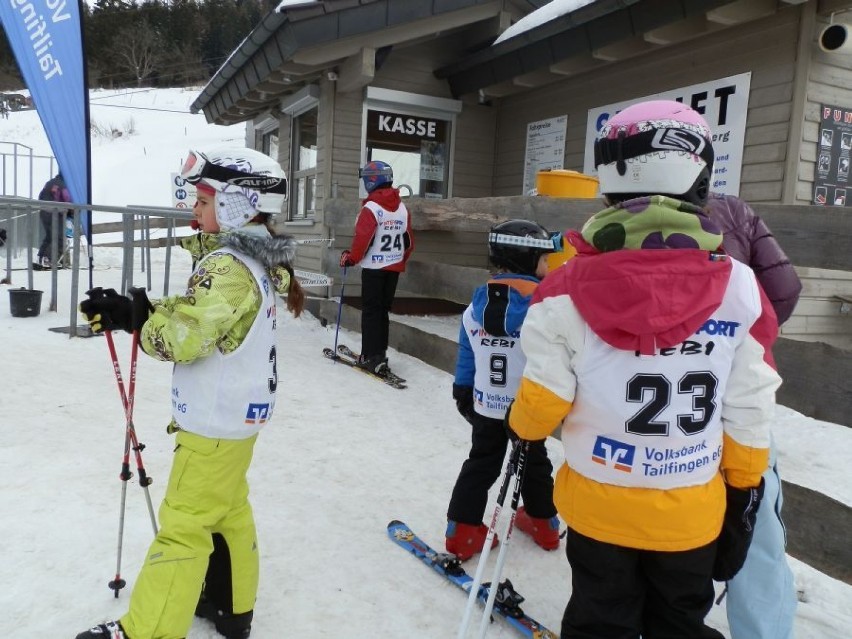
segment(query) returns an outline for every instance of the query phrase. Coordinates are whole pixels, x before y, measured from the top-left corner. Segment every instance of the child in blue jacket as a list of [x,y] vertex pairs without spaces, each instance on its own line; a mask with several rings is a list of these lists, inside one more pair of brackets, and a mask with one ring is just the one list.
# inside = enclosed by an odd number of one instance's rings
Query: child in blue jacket
[[[476,290],[471,303],[463,314],[453,393],[459,412],[472,426],[472,446],[468,459],[464,462],[452,493],[447,513],[446,550],[464,560],[481,551],[488,531],[482,521],[488,498],[488,491],[501,474],[509,438],[503,426],[504,415],[516,392],[526,361],[520,346],[520,331],[533,293],[547,271],[547,255],[555,250],[551,235],[537,223],[524,220],[510,220],[492,227],[489,233],[489,260],[499,271],[487,283]],[[544,549],[553,550],[559,547],[559,522],[552,499],[553,486],[552,469],[543,441],[531,443],[521,492],[524,504],[517,512],[516,525]]]

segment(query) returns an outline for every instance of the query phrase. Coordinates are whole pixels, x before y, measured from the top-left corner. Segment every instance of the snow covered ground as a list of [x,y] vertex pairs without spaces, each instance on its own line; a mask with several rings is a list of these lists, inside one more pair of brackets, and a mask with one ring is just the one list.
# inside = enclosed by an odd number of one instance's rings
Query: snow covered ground
[[[279,334],[280,380],[277,413],[261,435],[249,477],[261,548],[261,580],[252,639],[304,636],[364,639],[381,636],[440,638],[454,637],[466,602],[462,593],[391,543],[385,529],[391,519],[403,520],[440,548],[450,491],[469,446],[469,427],[457,414],[450,395],[452,377],[409,356],[391,352],[394,370],[409,380],[409,388],[400,392],[321,357],[321,349],[334,343],[334,330],[308,315],[296,320],[282,310]],[[144,496],[134,476],[128,487],[121,573],[129,585],[116,600],[106,584],[115,577],[124,417],[104,337],[72,339],[47,329],[68,326],[71,273],[59,272],[57,312],[47,312],[51,273],[34,273],[35,288],[46,291],[39,317],[12,318],[7,289],[26,285],[26,273],[13,271],[12,286],[0,286],[0,474],[0,534],[5,550],[0,567],[0,636],[21,639],[37,636],[70,637],[91,625],[123,614],[152,533]],[[136,131],[130,138],[94,144],[96,203],[169,205],[163,173],[174,169],[189,146],[201,147],[217,138],[243,140],[240,130],[204,125],[202,116],[183,115],[186,124],[168,124],[162,113],[140,109],[112,116],[119,123],[132,112]],[[811,419],[781,407],[777,431],[782,477],[852,505],[852,429]],[[170,467],[173,439],[164,432],[170,409],[170,366],[140,355],[134,415],[155,508],[160,504]],[[521,533],[514,537],[504,572],[527,599],[525,611],[556,630],[570,591],[570,571],[563,552],[545,553]],[[852,625],[852,588],[791,559],[801,597],[796,624],[797,639],[848,639]],[[119,249],[95,248],[95,285],[119,287],[121,274]],[[40,130],[23,126],[16,118],[35,114],[15,113],[0,122],[0,139],[36,146]],[[189,91],[166,90],[128,95],[134,105],[187,105],[195,95]],[[173,258],[170,291],[180,291],[189,273],[189,259],[179,251]],[[411,321],[438,334],[456,334],[452,319],[418,318]],[[154,251],[152,298],[161,294],[164,250]],[[118,333],[116,340],[123,372],[128,374],[130,336]],[[212,639],[218,636],[207,621],[196,621],[188,639]],[[712,610],[708,623],[727,633],[724,603]],[[508,626],[493,624],[488,637],[515,637]],[[341,329],[340,341],[358,348],[361,336]],[[561,459],[557,442],[547,444],[553,460]],[[24,255],[17,255],[13,265],[24,266]]]

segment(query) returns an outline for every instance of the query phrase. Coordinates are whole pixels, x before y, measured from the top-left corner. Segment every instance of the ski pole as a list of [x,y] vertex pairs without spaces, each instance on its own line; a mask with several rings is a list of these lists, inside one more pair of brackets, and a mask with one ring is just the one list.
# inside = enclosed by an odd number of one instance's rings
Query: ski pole
[[486,563],[491,550],[497,524],[508,490],[511,479],[514,475],[520,448],[519,446],[514,446],[507,463],[503,479],[498,494],[497,501],[490,524],[470,590],[462,621],[456,639],[466,639],[474,606],[478,598]]
[[113,590],[117,599],[120,590],[126,583],[121,577],[121,566],[127,483],[132,476],[129,466],[129,459],[130,449],[134,451],[139,479],[139,484],[144,490],[148,509],[155,536],[158,530],[148,487],[153,480],[148,477],[142,461],[141,452],[144,448],[138,441],[133,423],[133,410],[135,394],[136,370],[138,356],[139,338],[138,331],[134,331],[131,352],[130,381],[126,391],[125,388],[111,330],[106,330],[105,334],[113,366],[114,373],[125,413],[125,435],[124,450],[120,475],[122,482],[122,489],[120,507],[116,573],[115,579],[109,582],[109,587]]
[[511,509],[510,517],[505,525],[504,538],[497,558],[489,588],[489,592],[478,633],[478,639],[484,639],[487,631],[491,613],[494,605],[499,587],[499,579],[502,571],[510,541],[520,498],[521,487],[526,463],[526,459],[529,449],[529,441],[520,440],[515,448],[519,449],[517,463],[515,467],[515,478],[510,509]]
[[343,266],[343,276],[341,285],[340,297],[338,307],[334,344],[334,355],[337,356],[338,341],[342,311],[343,299],[346,280],[347,272],[347,267]]

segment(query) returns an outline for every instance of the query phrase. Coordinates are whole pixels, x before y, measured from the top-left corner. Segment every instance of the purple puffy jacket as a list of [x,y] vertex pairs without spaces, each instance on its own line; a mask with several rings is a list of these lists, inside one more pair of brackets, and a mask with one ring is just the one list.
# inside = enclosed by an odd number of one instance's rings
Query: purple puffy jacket
[[779,325],[783,324],[791,315],[798,301],[802,286],[793,266],[765,223],[746,202],[734,196],[711,193],[708,199],[707,206],[711,218],[720,224],[724,235],[723,247],[728,254],[751,267],[772,305],[775,311]]

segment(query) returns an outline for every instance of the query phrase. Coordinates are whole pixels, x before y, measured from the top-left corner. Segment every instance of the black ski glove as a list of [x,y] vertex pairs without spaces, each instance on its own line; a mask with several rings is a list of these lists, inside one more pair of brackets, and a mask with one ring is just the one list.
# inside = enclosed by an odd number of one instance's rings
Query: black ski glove
[[726,485],[726,509],[721,533],[717,541],[717,548],[713,571],[713,579],[720,581],[730,580],[737,574],[744,564],[753,535],[756,516],[764,490],[764,481],[762,477],[759,486],[753,488],[739,489]]
[[473,387],[453,384],[452,394],[455,401],[458,412],[466,421],[471,422],[475,413],[473,405]]
[[114,289],[104,289],[98,286],[86,292],[89,299],[82,301],[79,306],[79,310],[84,314],[93,332],[98,333],[105,331],[122,330],[131,333],[141,328],[153,309],[143,288],[130,288],[132,299],[118,294]]

